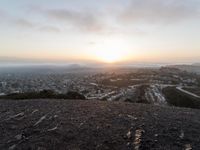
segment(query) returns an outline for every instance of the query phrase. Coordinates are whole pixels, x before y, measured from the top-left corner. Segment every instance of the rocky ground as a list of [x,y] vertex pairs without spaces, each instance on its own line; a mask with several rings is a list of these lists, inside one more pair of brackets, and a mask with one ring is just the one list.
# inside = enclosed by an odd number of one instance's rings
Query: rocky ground
[[58,150],[62,149],[71,150],[83,150],[87,149],[92,150],[96,149],[103,150],[109,149],[112,150],[133,150],[159,149],[166,150],[181,150],[200,149],[200,111],[193,109],[176,108],[170,107],[162,107],[149,105],[114,102],[110,102],[75,100],[0,100],[0,149],[19,150],[27,149],[34,150]]

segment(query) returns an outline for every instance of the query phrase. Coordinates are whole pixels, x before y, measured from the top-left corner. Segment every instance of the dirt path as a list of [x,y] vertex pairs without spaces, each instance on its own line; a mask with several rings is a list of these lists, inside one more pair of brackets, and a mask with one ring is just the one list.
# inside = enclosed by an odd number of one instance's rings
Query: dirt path
[[106,149],[117,150],[131,150],[160,149],[179,150],[200,149],[200,110],[175,108],[169,107],[161,107],[148,105],[113,102],[66,100],[37,100],[9,101],[0,100],[0,149],[21,150],[21,149],[50,150],[68,149],[73,150],[97,149],[102,150]]

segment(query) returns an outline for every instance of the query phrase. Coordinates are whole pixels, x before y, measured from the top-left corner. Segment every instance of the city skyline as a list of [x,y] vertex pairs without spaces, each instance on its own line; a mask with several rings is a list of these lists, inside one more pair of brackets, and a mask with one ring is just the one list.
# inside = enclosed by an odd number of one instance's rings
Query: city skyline
[[200,34],[200,2],[197,0],[171,0],[167,1],[157,0],[104,0],[100,1],[94,0],[81,1],[81,0],[72,1],[58,0],[59,1],[47,0],[40,1],[38,0],[30,1],[32,0],[9,0],[11,1],[0,1],[0,42],[0,60],[7,62],[37,62],[83,62],[92,63],[96,62],[103,63],[126,63],[141,62],[180,63],[194,63],[200,61],[200,46],[199,42]]

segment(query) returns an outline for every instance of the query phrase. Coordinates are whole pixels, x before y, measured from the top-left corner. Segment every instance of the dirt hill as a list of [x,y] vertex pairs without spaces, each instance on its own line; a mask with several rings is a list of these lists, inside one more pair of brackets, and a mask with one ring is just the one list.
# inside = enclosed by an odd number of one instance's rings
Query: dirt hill
[[149,105],[128,103],[74,100],[0,100],[0,149],[21,150],[31,149],[36,150],[83,150],[87,149],[92,150],[104,150],[108,149],[113,150],[141,150],[152,149],[181,150],[200,149],[200,111],[193,109],[176,108],[170,107],[162,107]]

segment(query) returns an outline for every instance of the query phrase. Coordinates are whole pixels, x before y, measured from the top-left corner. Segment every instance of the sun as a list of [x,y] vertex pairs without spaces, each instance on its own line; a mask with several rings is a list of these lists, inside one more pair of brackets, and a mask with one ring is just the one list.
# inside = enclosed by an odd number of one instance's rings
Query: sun
[[97,43],[93,48],[92,51],[92,55],[93,53],[94,59],[95,59],[101,62],[108,63],[115,63],[120,62],[126,60],[127,54],[125,49],[127,48],[126,45],[126,44],[123,40],[119,39],[108,39],[110,40],[105,40],[105,41],[101,43]]
[[118,62],[122,60],[122,55],[120,51],[109,49],[111,50],[102,50],[98,52],[97,53],[97,59],[103,62],[108,63],[114,63]]

